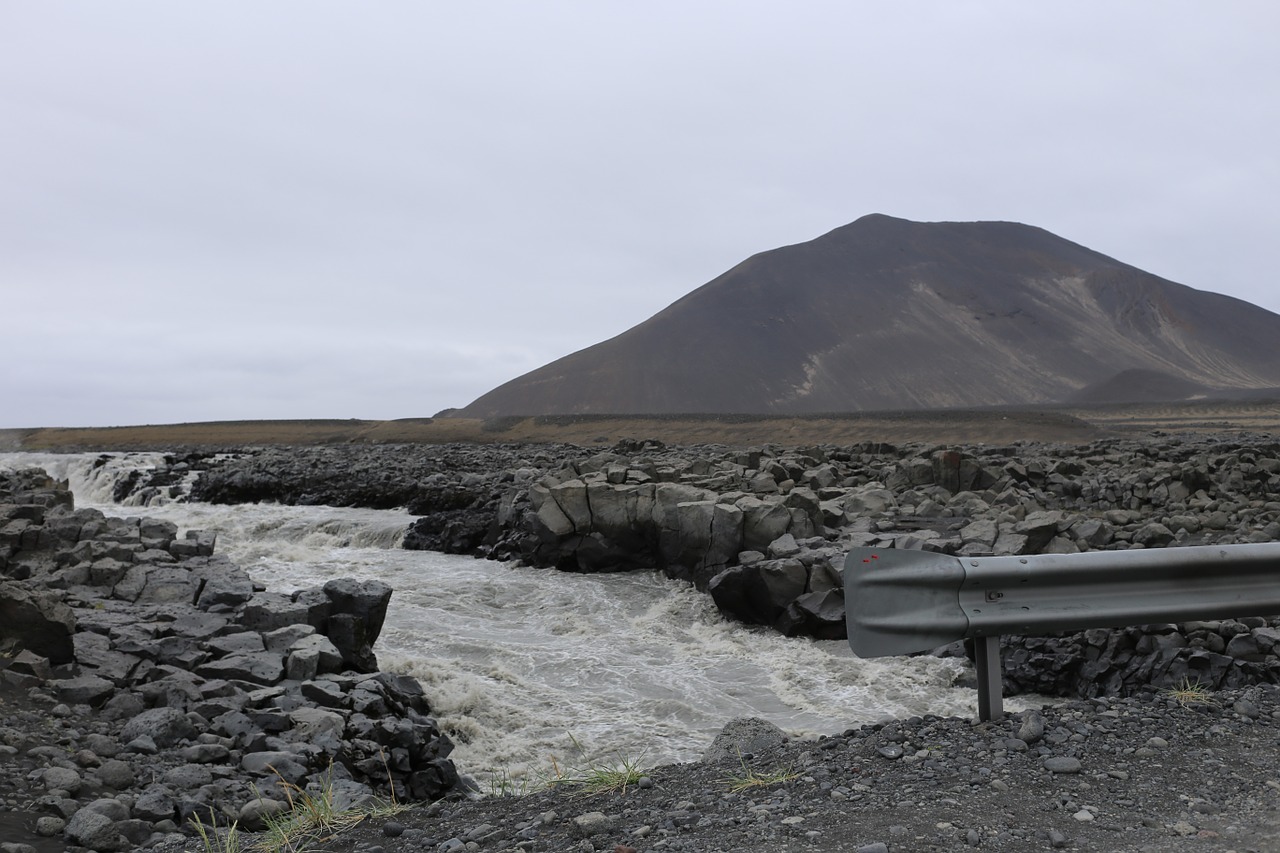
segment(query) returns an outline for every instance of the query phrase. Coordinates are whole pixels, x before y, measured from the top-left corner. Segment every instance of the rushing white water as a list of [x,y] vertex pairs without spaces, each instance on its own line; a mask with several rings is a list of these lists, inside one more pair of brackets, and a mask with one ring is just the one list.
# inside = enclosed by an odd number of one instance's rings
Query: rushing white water
[[742,716],[763,716],[795,735],[829,733],[894,714],[974,714],[974,691],[950,687],[962,663],[931,658],[855,659],[845,642],[789,638],[724,620],[706,595],[655,573],[580,575],[427,552],[404,551],[397,547],[412,517],[403,512],[258,504],[233,506],[171,502],[139,509],[110,504],[111,483],[132,466],[154,465],[159,457],[132,453],[92,470],[97,455],[0,454],[0,468],[36,466],[70,482],[79,506],[94,506],[111,515],[148,515],[171,520],[181,528],[217,531],[217,549],[271,589],[290,591],[340,577],[383,580],[395,589],[376,652],[383,669],[411,674],[422,682],[440,726],[459,744],[454,756],[461,771],[475,775],[534,776],[590,760],[606,761],[620,756],[650,764],[696,759],[725,721]]

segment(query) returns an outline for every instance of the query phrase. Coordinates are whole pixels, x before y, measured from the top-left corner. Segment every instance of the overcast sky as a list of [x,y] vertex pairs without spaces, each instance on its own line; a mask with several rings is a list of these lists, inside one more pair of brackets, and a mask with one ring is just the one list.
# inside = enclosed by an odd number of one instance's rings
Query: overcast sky
[[1182,284],[1236,296],[1280,314],[1276,253],[1280,210],[1280,4],[1272,2],[666,2],[54,2],[0,0],[0,334],[0,427],[107,425],[257,418],[390,418],[427,416],[468,402],[527,370],[627,330],[755,252],[810,239],[873,211],[915,220],[1011,220],[1029,223]]

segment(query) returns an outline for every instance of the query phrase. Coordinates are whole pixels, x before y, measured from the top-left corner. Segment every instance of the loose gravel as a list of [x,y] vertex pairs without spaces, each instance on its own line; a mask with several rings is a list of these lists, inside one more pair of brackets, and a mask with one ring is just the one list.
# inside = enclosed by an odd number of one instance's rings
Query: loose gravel
[[[988,723],[930,716],[888,721],[817,740],[790,740],[739,759],[658,767],[627,790],[587,796],[571,785],[527,795],[444,801],[366,823],[311,849],[360,853],[407,851],[612,851],[616,853],[767,851],[984,851],[1072,850],[1146,853],[1280,851],[1280,689],[1261,686],[1212,694],[1184,705],[1167,693],[1077,701],[1016,714]],[[789,781],[742,786],[781,774]]]

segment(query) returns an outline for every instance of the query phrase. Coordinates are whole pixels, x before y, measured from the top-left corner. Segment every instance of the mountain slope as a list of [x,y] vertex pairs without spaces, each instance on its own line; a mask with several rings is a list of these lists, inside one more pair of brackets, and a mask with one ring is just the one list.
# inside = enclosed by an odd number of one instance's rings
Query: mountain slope
[[1167,376],[1171,387],[1252,388],[1280,386],[1280,317],[1243,301],[1170,282],[1032,226],[1005,222],[919,223],[873,214],[808,242],[755,255],[623,334],[543,366],[487,393],[455,414],[471,417],[518,414],[737,412],[744,413],[797,413],[1031,404],[1066,400],[1127,370]]

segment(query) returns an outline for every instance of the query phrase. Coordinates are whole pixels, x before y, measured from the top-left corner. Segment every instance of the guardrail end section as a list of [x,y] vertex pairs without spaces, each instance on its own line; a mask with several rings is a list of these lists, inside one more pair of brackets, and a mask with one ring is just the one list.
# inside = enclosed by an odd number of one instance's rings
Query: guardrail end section
[[963,566],[957,558],[941,554],[913,550],[854,548],[847,555],[844,568],[846,616],[850,648],[860,657],[876,657],[923,652],[967,637],[969,621],[959,601],[959,593],[965,577]]

